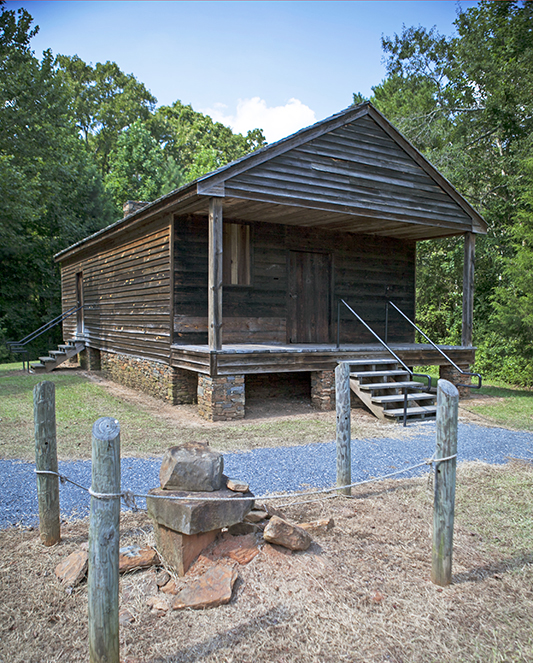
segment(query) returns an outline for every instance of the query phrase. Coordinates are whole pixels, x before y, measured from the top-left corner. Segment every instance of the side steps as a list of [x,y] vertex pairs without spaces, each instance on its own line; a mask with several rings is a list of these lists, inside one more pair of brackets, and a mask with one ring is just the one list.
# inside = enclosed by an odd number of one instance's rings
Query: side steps
[[404,414],[404,392],[407,387],[407,417],[410,421],[436,419],[436,396],[423,391],[425,385],[410,380],[410,374],[406,371],[393,359],[383,359],[358,359],[350,362],[350,388],[375,416],[381,419],[392,419],[402,422]]
[[57,350],[50,351],[48,356],[39,357],[39,363],[31,364],[30,368],[33,373],[40,373],[49,372],[53,370],[62,363],[81,352],[85,347],[85,343],[77,341],[68,341],[67,345],[59,345]]

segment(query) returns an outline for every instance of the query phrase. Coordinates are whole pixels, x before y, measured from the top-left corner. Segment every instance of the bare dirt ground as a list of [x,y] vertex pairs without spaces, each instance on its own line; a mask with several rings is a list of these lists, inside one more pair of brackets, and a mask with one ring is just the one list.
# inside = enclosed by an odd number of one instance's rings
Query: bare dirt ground
[[[79,372],[88,379],[99,384],[112,395],[125,401],[143,408],[154,415],[173,422],[178,426],[191,426],[207,429],[234,426],[240,422],[209,422],[198,415],[196,405],[169,405],[143,393],[103,378],[99,373],[84,371]],[[329,422],[335,422],[335,412],[320,412],[313,408],[308,398],[301,397],[277,396],[248,398],[246,404],[246,415],[243,423],[260,422],[266,419],[271,422],[282,421],[289,419],[309,420],[318,419]],[[352,409],[351,416],[357,430],[370,437],[381,436],[395,437],[398,433],[404,433],[397,424],[379,420],[363,406]],[[459,417],[461,421],[473,423],[486,422],[486,418],[468,410],[477,405],[488,405],[499,402],[504,402],[505,398],[497,398],[477,393],[475,396],[460,401]]]
[[[335,527],[316,536],[308,551],[287,555],[264,548],[248,565],[238,567],[239,575],[230,604],[204,611],[155,611],[146,604],[147,572],[132,573],[121,579],[121,605],[131,612],[135,620],[120,627],[122,663],[209,663],[388,662],[395,663],[533,661],[531,621],[533,614],[533,553],[513,545],[512,529],[518,519],[502,512],[509,531],[491,531],[485,517],[475,520],[476,508],[498,499],[496,487],[509,473],[531,493],[532,468],[521,466],[495,467],[471,463],[458,470],[458,505],[463,504],[456,515],[453,585],[442,589],[430,583],[432,491],[427,479],[381,482],[354,491],[353,497],[283,508],[288,518],[297,523],[333,516]],[[87,587],[84,582],[69,595],[54,577],[54,566],[87,539],[87,521],[64,522],[60,545],[44,549],[36,531],[10,530],[0,532],[2,555],[0,570],[0,661],[12,663],[72,662],[88,660],[87,637]],[[152,542],[151,523],[144,514],[125,514],[121,523],[122,545]],[[131,598],[126,601],[126,587]]]

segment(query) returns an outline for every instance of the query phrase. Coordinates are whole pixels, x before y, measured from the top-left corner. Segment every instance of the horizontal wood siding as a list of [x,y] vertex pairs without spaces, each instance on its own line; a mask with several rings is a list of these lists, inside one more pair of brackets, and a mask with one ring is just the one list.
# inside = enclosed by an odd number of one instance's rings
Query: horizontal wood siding
[[[342,296],[381,336],[384,332],[385,304],[387,295],[410,317],[414,316],[415,292],[415,242],[411,241],[274,224],[254,223],[251,229],[252,244],[251,261],[251,286],[225,286],[223,293],[223,343],[283,343],[287,342],[289,251],[297,251],[325,253],[331,256],[332,274],[332,294],[329,315],[329,341],[336,340],[336,301]],[[200,217],[184,217],[175,220],[174,335],[174,344],[201,345],[207,342],[207,219]],[[373,337],[345,309],[342,313],[341,342],[364,343],[374,341]],[[411,329],[397,314],[390,314],[389,340],[396,342],[411,342],[414,338]]]
[[[170,219],[163,216],[120,236],[107,244],[103,242],[76,256],[62,265],[63,309],[75,304],[75,276],[78,271],[83,271],[84,317],[84,332],[88,343],[94,348],[168,362],[170,350],[170,260],[169,235]],[[72,337],[75,328],[75,319],[64,324],[65,339]]]
[[471,225],[471,219],[459,205],[367,115],[349,125],[337,129],[225,181],[225,196],[263,201],[266,197],[279,202],[286,200],[288,204],[296,202],[303,207],[322,205],[364,215],[377,214],[383,219],[408,220],[449,229]]

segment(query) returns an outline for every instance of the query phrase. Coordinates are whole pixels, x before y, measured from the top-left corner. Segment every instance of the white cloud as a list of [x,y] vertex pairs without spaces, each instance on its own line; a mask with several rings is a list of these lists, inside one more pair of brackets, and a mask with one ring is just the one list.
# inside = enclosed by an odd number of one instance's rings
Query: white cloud
[[315,112],[296,98],[291,98],[284,106],[268,107],[266,101],[257,96],[250,99],[239,99],[235,114],[229,113],[227,105],[216,103],[212,109],[201,109],[203,113],[211,116],[214,120],[229,126],[236,132],[245,134],[249,130],[256,128],[262,128],[268,143],[274,142],[316,122]]

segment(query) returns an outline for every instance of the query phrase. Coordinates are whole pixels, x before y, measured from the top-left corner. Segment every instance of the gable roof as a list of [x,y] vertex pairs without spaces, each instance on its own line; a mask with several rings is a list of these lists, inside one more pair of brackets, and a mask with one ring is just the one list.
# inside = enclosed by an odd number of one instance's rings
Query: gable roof
[[145,220],[154,214],[171,213],[182,214],[207,213],[209,197],[224,197],[224,218],[245,221],[264,221],[413,239],[423,239],[461,234],[465,232],[487,233],[486,223],[476,211],[412,144],[395,129],[376,108],[367,102],[347,109],[290,136],[251,153],[176,190],[58,254],[55,259],[61,260],[74,249],[110,232]]

